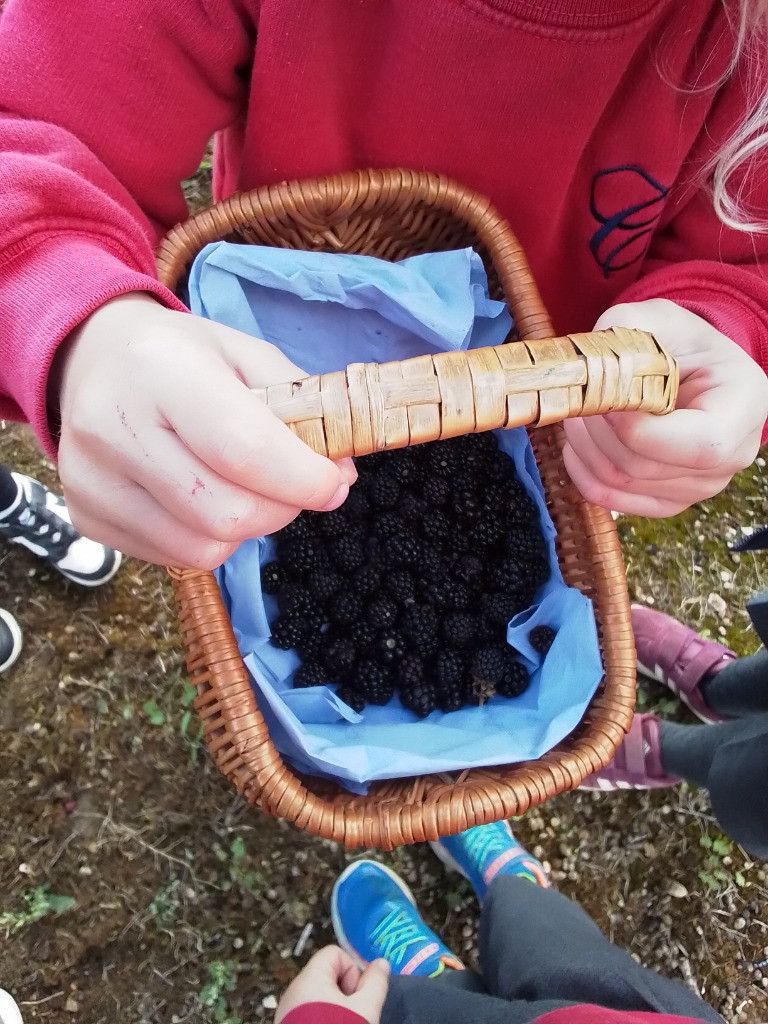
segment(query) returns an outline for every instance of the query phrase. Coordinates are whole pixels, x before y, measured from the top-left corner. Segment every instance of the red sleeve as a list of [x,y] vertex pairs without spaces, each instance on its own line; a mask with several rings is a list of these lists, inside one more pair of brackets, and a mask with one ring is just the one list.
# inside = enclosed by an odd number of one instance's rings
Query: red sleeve
[[669,1015],[661,1013],[620,1011],[587,1004],[580,1004],[559,1009],[536,1018],[532,1024],[702,1024],[701,1019]]
[[345,1008],[325,1003],[306,1003],[289,1012],[287,1016],[283,1018],[282,1024],[368,1024],[365,1018]]
[[[715,213],[710,189],[702,186],[703,169],[737,125],[744,120],[748,108],[743,83],[737,78],[722,90],[685,165],[667,216],[652,240],[645,263],[646,273],[618,298],[616,302],[631,302],[654,298],[666,298],[701,316],[745,350],[764,370],[768,371],[768,231],[753,233],[735,230],[722,224]],[[754,218],[768,226],[768,157],[764,154],[730,183],[730,191],[741,194]]]
[[0,417],[29,419],[49,452],[54,448],[46,417],[46,380],[57,345],[91,312],[113,296],[144,289],[172,308],[184,308],[156,281],[153,255],[158,235],[187,214],[179,182],[195,170],[212,132],[232,122],[244,100],[245,67],[252,53],[252,28],[234,0],[80,0],[72,5],[55,0],[6,0],[0,15],[0,217]]

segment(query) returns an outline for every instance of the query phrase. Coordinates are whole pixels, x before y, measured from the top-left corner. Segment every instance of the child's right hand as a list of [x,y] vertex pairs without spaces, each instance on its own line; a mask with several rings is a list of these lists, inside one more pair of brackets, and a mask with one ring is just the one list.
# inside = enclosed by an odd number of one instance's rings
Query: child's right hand
[[386,960],[377,960],[361,971],[346,952],[335,946],[329,946],[317,952],[287,989],[279,1003],[275,1018],[275,1024],[279,1024],[294,1009],[308,1003],[323,1003],[342,1007],[362,1017],[370,1024],[379,1024],[388,989],[390,970]]
[[128,554],[153,562],[209,569],[221,564],[242,540],[279,530],[303,509],[330,510],[342,504],[357,474],[351,459],[334,463],[308,449],[249,389],[307,376],[272,345],[191,315],[167,310],[147,295],[134,293],[115,298],[96,311],[73,334],[58,355],[50,377],[49,402],[60,409],[61,431],[59,471],[75,526],[81,533]]

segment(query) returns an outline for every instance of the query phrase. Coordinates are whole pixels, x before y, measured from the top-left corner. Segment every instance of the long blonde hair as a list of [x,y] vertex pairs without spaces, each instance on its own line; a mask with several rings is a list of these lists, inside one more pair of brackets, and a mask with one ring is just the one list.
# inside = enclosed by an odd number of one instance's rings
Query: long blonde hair
[[757,157],[765,158],[768,153],[768,33],[768,0],[739,0],[738,14],[731,14],[729,1],[725,0],[725,6],[731,20],[735,41],[733,54],[725,77],[732,77],[743,62],[747,62],[752,93],[750,112],[715,156],[708,168],[716,213],[723,224],[740,231],[762,233],[768,232],[768,222],[760,218],[760,211],[750,211],[742,199],[746,181],[742,173],[748,164],[754,165]]

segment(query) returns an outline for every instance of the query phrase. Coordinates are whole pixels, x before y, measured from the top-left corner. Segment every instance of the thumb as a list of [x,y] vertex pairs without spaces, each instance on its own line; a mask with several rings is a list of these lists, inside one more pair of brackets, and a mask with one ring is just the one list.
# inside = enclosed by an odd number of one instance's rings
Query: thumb
[[385,1002],[388,990],[391,970],[389,963],[384,959],[377,959],[367,966],[360,978],[354,998],[362,1003],[361,1008],[367,1020],[372,1024],[377,1024]]

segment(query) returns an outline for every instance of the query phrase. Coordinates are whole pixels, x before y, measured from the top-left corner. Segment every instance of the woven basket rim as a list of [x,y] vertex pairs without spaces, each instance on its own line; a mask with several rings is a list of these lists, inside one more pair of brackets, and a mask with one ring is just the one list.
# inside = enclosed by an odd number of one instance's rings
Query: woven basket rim
[[[583,552],[593,578],[581,582],[594,592],[606,678],[574,734],[535,762],[455,772],[451,782],[435,775],[373,784],[367,797],[357,796],[340,789],[329,797],[318,796],[285,765],[271,740],[235,640],[213,573],[169,567],[180,604],[180,623],[187,647],[189,671],[200,692],[194,703],[203,720],[206,742],[219,768],[249,801],[313,834],[343,842],[347,847],[384,847],[430,839],[517,814],[564,790],[575,788],[584,778],[609,762],[631,722],[635,700],[635,659],[626,582],[617,532],[610,512],[588,504],[568,481],[560,456],[562,429],[555,425],[530,431],[548,500],[567,529],[570,518],[584,534],[581,552],[559,551],[559,558],[574,559]],[[176,226],[159,245],[157,260],[160,281],[173,289],[198,251],[206,244],[259,225],[262,235],[272,233],[280,245],[297,247],[301,229],[334,238],[330,223],[346,223],[358,211],[370,219],[378,209],[423,204],[466,224],[497,273],[522,338],[551,338],[553,330],[521,248],[511,229],[485,198],[441,175],[397,169],[350,172],[307,181],[286,182],[236,194]]]

